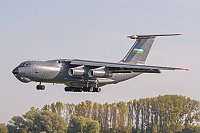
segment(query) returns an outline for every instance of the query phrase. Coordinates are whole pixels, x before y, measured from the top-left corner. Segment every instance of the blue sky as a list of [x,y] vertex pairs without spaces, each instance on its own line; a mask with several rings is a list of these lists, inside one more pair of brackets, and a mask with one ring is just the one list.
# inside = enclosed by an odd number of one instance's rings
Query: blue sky
[[[13,1],[15,0],[8,1],[4,0],[0,2],[0,36],[1,84],[0,103],[1,107],[0,116],[0,122],[6,122],[11,119],[14,115],[21,115],[29,110],[31,105],[40,108],[45,104],[49,104],[59,101],[66,103],[79,103],[86,100],[90,100],[102,103],[108,102],[129,101],[135,99],[159,96],[157,95],[174,94],[183,95],[196,100],[200,100],[199,69],[200,64],[198,57],[200,57],[199,49],[200,49],[199,41],[200,21],[199,15],[200,9],[200,1],[196,0],[174,0],[162,1],[158,0],[148,1],[140,1],[130,0],[122,1],[118,0],[112,1],[103,0],[99,1],[91,1],[87,0],[83,1],[78,0],[74,1],[33,0],[27,1],[23,0]],[[101,93],[68,93],[64,92],[64,85],[58,85],[46,84],[46,91],[38,91],[35,89],[36,83],[24,84],[20,82],[12,75],[11,71],[24,60],[45,60],[63,58],[74,58],[104,61],[117,62],[124,57],[134,42],[133,40],[127,39],[127,35],[140,34],[158,34],[160,33],[182,33],[182,36],[172,37],[161,37],[156,39],[148,57],[146,64],[155,65],[181,67],[189,68],[190,72],[182,71],[166,71],[159,74],[144,74],[133,79],[114,85],[110,85],[103,87]]]

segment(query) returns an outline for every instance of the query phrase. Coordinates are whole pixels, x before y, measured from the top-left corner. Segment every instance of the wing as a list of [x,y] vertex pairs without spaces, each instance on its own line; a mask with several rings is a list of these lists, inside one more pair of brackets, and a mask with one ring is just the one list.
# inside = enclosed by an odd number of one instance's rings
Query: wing
[[88,69],[97,69],[103,67],[109,70],[109,72],[116,73],[129,73],[133,72],[148,73],[160,73],[160,70],[187,70],[188,72],[188,69],[186,68],[169,67],[156,66],[144,65],[136,65],[121,63],[113,63],[107,62],[93,61],[83,60],[73,59],[75,60],[71,60],[70,64],[72,65],[79,66],[86,66],[90,68]]

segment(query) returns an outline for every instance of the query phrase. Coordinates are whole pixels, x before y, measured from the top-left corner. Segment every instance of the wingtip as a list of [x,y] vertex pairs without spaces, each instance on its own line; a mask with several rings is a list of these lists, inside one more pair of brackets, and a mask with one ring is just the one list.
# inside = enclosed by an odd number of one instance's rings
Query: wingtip
[[176,70],[184,70],[189,71],[189,69],[187,68],[179,68]]
[[179,33],[174,35],[178,35],[176,36],[181,35],[183,35]]

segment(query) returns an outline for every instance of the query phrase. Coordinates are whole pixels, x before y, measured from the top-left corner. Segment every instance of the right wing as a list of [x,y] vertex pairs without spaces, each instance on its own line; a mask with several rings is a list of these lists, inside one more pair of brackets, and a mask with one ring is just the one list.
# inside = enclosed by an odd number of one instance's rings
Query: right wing
[[96,69],[104,67],[105,68],[109,70],[109,72],[116,73],[129,73],[133,72],[150,73],[160,73],[160,70],[189,70],[186,68],[170,67],[155,66],[145,65],[136,65],[121,63],[115,63],[105,62],[95,61],[81,60],[73,59],[70,64],[72,65],[79,66],[86,66],[90,69]]

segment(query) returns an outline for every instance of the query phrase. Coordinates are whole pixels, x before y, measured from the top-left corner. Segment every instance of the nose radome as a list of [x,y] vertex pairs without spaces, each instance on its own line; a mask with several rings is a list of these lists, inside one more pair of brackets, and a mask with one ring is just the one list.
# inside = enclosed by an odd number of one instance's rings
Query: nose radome
[[19,72],[18,68],[15,68],[12,72],[14,75],[19,73]]

